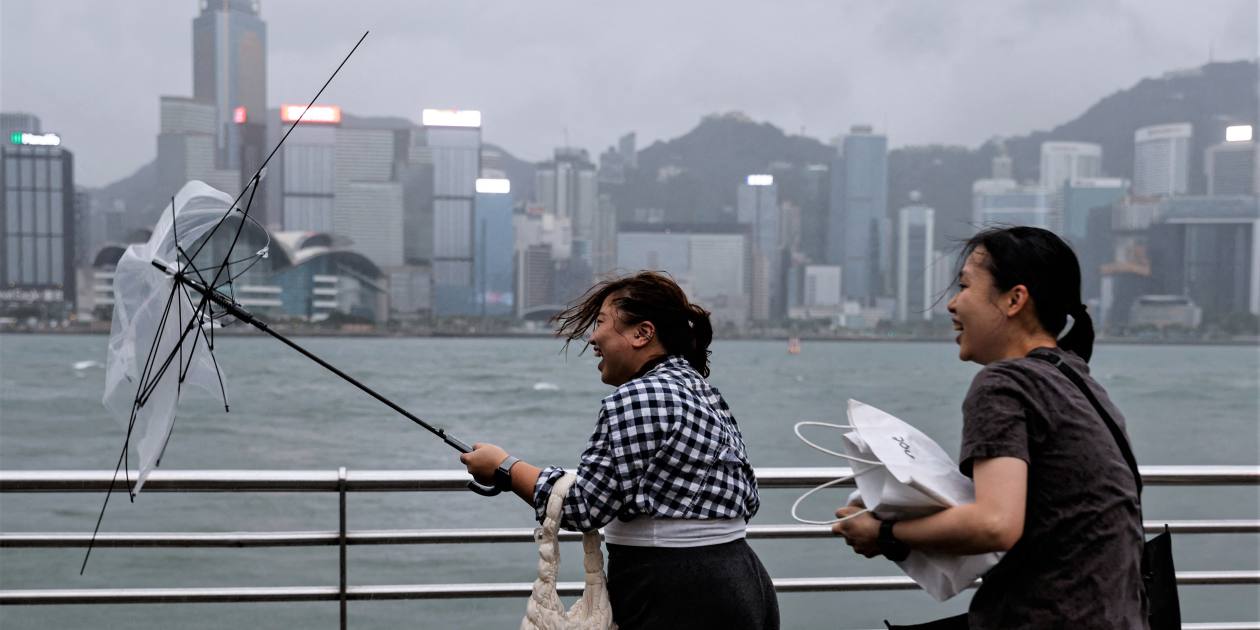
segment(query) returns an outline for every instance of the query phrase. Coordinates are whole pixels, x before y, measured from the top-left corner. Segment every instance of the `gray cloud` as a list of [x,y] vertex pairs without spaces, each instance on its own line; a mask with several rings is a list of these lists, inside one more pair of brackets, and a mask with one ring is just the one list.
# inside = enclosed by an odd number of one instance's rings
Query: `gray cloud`
[[[324,98],[358,115],[393,115],[418,120],[420,108],[434,106],[484,109],[487,138],[528,159],[539,159],[565,140],[598,151],[625,131],[637,130],[643,143],[684,133],[706,113],[739,109],[760,120],[826,139],[861,121],[887,128],[893,145],[939,142],[975,145],[991,135],[1019,133],[1063,122],[1107,94],[1164,71],[1204,63],[1211,44],[1218,60],[1256,56],[1255,9],[1253,0],[1125,0],[1009,3],[1003,0],[951,2],[805,0],[771,5],[733,0],[594,4],[569,0],[545,3],[263,0],[269,47],[269,103],[305,102],[365,28],[373,33]],[[76,151],[78,182],[99,186],[131,172],[154,156],[158,95],[191,93],[191,20],[198,11],[195,0],[141,0],[106,3],[90,0],[5,0],[0,7],[0,108],[35,112]]]

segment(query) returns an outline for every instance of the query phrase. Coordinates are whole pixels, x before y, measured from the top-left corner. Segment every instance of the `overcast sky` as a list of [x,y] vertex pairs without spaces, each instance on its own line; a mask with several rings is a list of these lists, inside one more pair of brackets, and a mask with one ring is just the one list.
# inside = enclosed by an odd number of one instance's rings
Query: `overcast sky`
[[[706,113],[737,110],[787,129],[827,140],[856,123],[870,122],[888,134],[891,145],[950,143],[973,146],[996,134],[1020,134],[1065,122],[1102,97],[1168,70],[1200,65],[1209,60],[1255,59],[1259,24],[1256,0],[858,0],[667,2],[488,1],[262,0],[262,15],[268,26],[268,105],[307,101],[365,29],[372,33],[322,99],[357,115],[392,115],[418,120],[422,107],[476,108],[484,111],[484,138],[526,159],[539,160],[567,141],[597,153],[626,131],[638,131],[640,147],[685,133]],[[159,95],[191,95],[191,19],[198,13],[197,0],[0,0],[0,109],[33,112],[75,152],[77,184],[97,187],[129,174],[155,156]]]

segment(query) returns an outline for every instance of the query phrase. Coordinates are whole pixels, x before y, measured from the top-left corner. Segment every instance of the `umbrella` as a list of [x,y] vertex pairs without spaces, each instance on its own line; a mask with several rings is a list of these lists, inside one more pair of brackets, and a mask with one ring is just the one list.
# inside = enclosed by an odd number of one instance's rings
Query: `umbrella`
[[[922,517],[956,505],[975,502],[974,486],[939,445],[909,424],[875,407],[850,399],[848,403],[848,425],[808,421],[795,424],[796,434],[810,447],[854,462],[853,475],[826,483],[805,493],[792,505],[792,517],[804,522],[822,524],[837,522],[808,520],[797,516],[797,508],[804,499],[822,489],[853,478],[858,488],[853,496],[860,497],[866,509],[881,519],[902,519]],[[1001,553],[958,555],[916,550],[897,565],[938,601],[944,601],[966,588],[1001,559]],[[847,430],[841,441],[842,452],[823,447],[804,437],[800,432],[802,426],[820,426]]]
[[[462,453],[472,452],[471,447],[411,413],[269,327],[236,302],[233,282],[269,253],[267,245],[247,256],[234,252],[246,230],[258,231],[266,243],[266,230],[249,215],[265,167],[369,33],[365,32],[260,166],[242,192],[235,199],[199,181],[188,182],[171,200],[146,243],[130,245],[119,262],[114,277],[115,306],[109,345],[104,405],[126,428],[123,446],[92,537],[94,543],[120,470],[128,471],[132,442],[136,442],[139,467],[134,485],[127,471],[128,493],[133,502],[153,468],[158,467],[174,429],[177,407],[185,386],[218,393],[223,399],[225,412],[229,410],[225,381],[214,356],[215,329],[233,320],[248,324],[277,339],[441,438],[444,442]],[[488,497],[500,493],[499,489],[469,481],[469,488]],[[232,238],[221,255],[213,253],[230,234]],[[82,574],[93,547],[90,543],[81,570]]]

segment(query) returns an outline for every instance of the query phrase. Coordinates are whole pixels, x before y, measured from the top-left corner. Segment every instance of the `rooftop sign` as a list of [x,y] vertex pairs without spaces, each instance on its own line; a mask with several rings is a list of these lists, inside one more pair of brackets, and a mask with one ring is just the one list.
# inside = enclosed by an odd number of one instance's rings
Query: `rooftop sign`
[[427,126],[454,127],[464,127],[477,128],[481,127],[481,112],[477,110],[433,109],[424,109],[422,113],[422,125]]
[[478,178],[475,183],[475,192],[485,194],[505,194],[510,193],[510,180],[506,179],[490,178]]
[[300,120],[305,123],[328,123],[333,124],[341,122],[341,108],[337,106],[321,105],[315,105],[308,108],[304,105],[282,105],[280,109],[282,122],[295,122]]
[[59,146],[61,143],[61,139],[58,135],[53,133],[37,134],[22,132],[12,132],[10,135],[11,144],[19,145],[40,146]]
[[1251,125],[1234,125],[1226,128],[1225,140],[1228,142],[1244,142],[1251,141],[1253,137],[1253,129]]
[[774,180],[773,175],[765,174],[753,174],[747,176],[746,181],[747,185],[752,186],[770,186],[774,184]]

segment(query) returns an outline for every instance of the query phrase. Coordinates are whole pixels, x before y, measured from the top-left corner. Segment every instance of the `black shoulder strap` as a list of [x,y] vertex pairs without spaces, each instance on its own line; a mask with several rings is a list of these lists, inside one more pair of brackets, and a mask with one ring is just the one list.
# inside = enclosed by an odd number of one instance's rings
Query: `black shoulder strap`
[[1034,351],[1027,356],[1051,363],[1073,383],[1081,391],[1104,421],[1122,453],[1135,479],[1138,495],[1142,493],[1143,483],[1135,458],[1125,435],[1110,415],[1101,404],[1093,392],[1078,373],[1063,361],[1062,357],[1056,353]]

